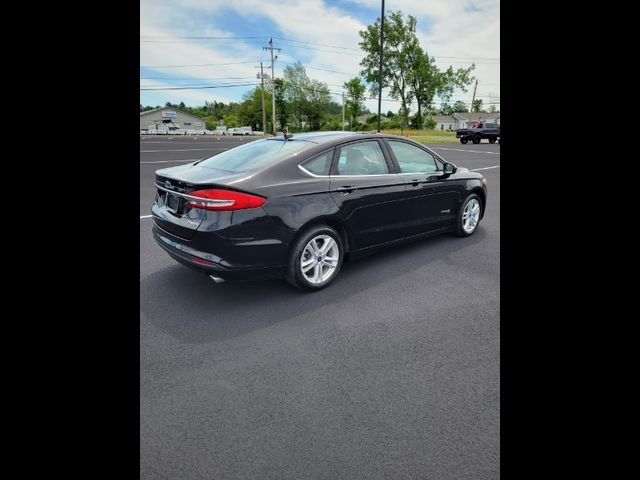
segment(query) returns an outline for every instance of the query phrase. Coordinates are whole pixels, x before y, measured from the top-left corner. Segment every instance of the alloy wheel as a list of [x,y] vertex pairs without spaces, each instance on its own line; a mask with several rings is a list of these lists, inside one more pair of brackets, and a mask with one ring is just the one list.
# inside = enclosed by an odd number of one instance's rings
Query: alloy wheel
[[301,256],[300,267],[302,274],[306,280],[315,285],[320,284],[328,280],[335,272],[339,263],[339,259],[340,251],[337,243],[331,236],[322,234],[311,239],[304,248]]
[[480,205],[477,199],[473,198],[465,205],[463,213],[462,221],[463,225],[463,230],[468,234],[472,233],[475,229],[479,221],[480,213]]

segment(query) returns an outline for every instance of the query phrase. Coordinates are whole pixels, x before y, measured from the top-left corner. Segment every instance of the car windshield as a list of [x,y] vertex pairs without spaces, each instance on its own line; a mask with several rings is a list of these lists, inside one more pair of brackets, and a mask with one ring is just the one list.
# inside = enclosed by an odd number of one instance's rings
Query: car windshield
[[199,162],[198,166],[235,173],[241,173],[255,170],[262,168],[279,160],[293,155],[309,146],[308,142],[291,140],[285,142],[281,140],[270,140],[266,139],[256,141],[231,149]]

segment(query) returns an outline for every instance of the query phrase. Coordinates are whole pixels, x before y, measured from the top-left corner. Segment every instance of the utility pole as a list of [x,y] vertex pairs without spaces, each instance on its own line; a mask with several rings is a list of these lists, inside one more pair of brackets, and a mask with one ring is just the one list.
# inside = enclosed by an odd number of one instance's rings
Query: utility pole
[[[273,38],[271,37],[268,43],[269,47],[263,47],[263,50],[270,50],[271,58],[271,64],[272,76],[271,80],[272,84],[272,131],[275,136],[276,132],[276,120],[275,97],[275,78],[274,69]],[[274,49],[279,51],[282,49],[276,48]]]
[[475,99],[476,91],[478,82],[477,78],[476,80],[473,94],[469,112],[469,121],[468,128],[471,128],[471,118],[473,106]]
[[263,65],[261,61],[260,65],[261,71],[261,85],[262,107],[262,116],[263,130],[263,134],[266,136],[267,131],[266,122],[265,99],[264,98],[264,82]]
[[344,132],[345,126],[345,100],[344,91],[342,94],[342,104],[343,102],[342,109],[342,129]]
[[384,12],[385,4],[384,0],[382,0],[381,13],[380,40],[380,54],[379,77],[379,84],[378,107],[378,111],[377,132],[380,133],[381,129],[381,99],[382,93],[383,71],[383,57],[384,35]]

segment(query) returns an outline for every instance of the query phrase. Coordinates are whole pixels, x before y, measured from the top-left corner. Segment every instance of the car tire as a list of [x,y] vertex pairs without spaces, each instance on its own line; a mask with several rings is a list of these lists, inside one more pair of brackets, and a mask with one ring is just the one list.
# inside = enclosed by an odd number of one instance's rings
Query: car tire
[[492,144],[494,144],[496,142],[496,138],[489,138],[489,142]]
[[461,138],[460,141],[462,144],[466,144],[468,143],[468,139],[464,138]]
[[481,138],[479,135],[475,135],[472,140],[473,144],[479,144],[481,142]]
[[[341,237],[333,228],[325,225],[316,225],[305,231],[295,242],[291,248],[285,278],[293,286],[302,290],[313,291],[322,289],[329,285],[337,276],[342,266],[344,255],[344,249]],[[331,258],[336,259],[327,263],[325,258]],[[323,261],[316,261],[316,255]],[[302,262],[314,261],[306,265]],[[323,254],[315,253],[319,249]],[[325,242],[333,242],[325,246]],[[315,239],[315,245],[311,243]],[[323,247],[328,249],[323,251]]]
[[[456,236],[465,237],[472,235],[476,231],[479,224],[483,208],[482,201],[477,194],[473,193],[468,196],[463,203],[458,213],[455,228],[453,232]],[[468,220],[470,213],[474,219],[475,217],[475,223],[471,224],[472,222]]]

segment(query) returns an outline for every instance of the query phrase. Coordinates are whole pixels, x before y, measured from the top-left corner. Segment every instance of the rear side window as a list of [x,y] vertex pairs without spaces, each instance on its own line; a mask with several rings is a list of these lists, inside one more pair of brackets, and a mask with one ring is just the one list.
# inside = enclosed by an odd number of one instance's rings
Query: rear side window
[[378,142],[374,140],[357,143],[345,146],[341,148],[337,168],[337,175],[371,175],[388,174],[389,170],[380,146]]
[[304,169],[316,175],[329,175],[330,168],[334,150],[330,150],[319,155],[305,162],[301,165]]
[[400,173],[430,173],[438,170],[438,165],[433,155],[413,145],[407,143],[396,141],[387,141],[395,156],[400,168]]
[[287,141],[266,139],[255,141],[239,146],[218,154],[200,162],[197,166],[214,169],[225,172],[238,173],[253,171],[265,167],[278,161],[287,158],[300,151],[309,147],[309,142],[290,140]]

